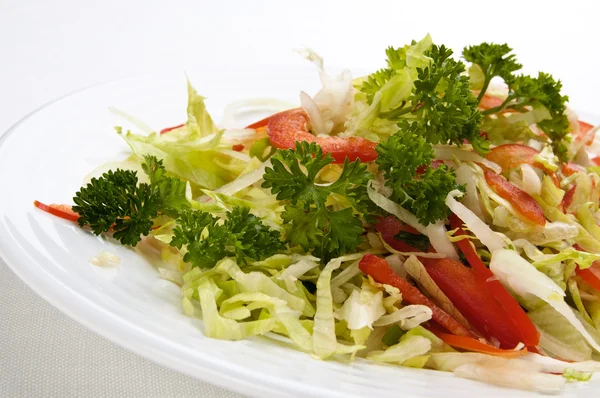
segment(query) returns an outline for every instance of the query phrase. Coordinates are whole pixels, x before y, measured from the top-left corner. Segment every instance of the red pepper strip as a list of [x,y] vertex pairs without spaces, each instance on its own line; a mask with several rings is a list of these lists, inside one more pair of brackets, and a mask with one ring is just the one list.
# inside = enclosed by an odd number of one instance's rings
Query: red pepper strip
[[80,215],[72,210],[71,206],[63,204],[53,204],[47,205],[35,200],[33,205],[41,210],[58,217],[71,221],[75,222],[79,219]]
[[298,108],[289,110],[271,116],[267,126],[267,131],[270,141],[276,148],[283,149],[293,149],[298,141],[314,142],[320,146],[324,154],[329,153],[334,159],[334,163],[343,163],[347,157],[350,162],[359,159],[364,162],[369,162],[375,160],[377,156],[377,152],[375,151],[376,143],[360,137],[341,138],[336,136],[318,137],[309,132],[309,128],[310,120],[304,109]]
[[555,172],[548,174],[554,184],[557,188],[560,188],[560,182]]
[[377,231],[381,233],[381,236],[386,243],[394,249],[401,252],[419,252],[420,250],[409,245],[395,238],[398,233],[402,231],[417,235],[421,235],[418,231],[412,227],[406,224],[404,224],[394,216],[391,215],[384,218],[381,218],[374,226]]
[[395,274],[389,265],[386,260],[369,253],[362,258],[359,264],[359,269],[379,283],[391,285],[399,289],[404,299],[408,302],[414,304],[421,304],[429,307],[432,311],[432,319],[452,333],[463,336],[471,336],[470,331],[437,306],[429,299],[420,292],[417,288],[410,284],[404,279]]
[[517,326],[508,318],[505,310],[486,287],[486,281],[473,268],[469,268],[457,261],[445,258],[437,259],[424,258],[422,261],[428,273],[442,291],[465,317],[472,326],[488,340],[498,340],[502,348],[514,348],[522,339]]
[[[591,267],[584,269],[580,269],[578,265],[575,270],[576,274],[582,278],[583,280],[596,290],[600,291],[600,261],[594,261]],[[577,250],[584,251],[584,249],[575,243],[574,248]]]
[[525,355],[528,352],[527,349],[518,350],[508,349],[502,349],[483,343],[480,341],[471,337],[459,336],[440,332],[434,329],[430,329],[434,334],[447,344],[453,347],[476,352],[507,358],[513,358]]
[[181,124],[172,127],[168,127],[161,130],[160,133],[161,135],[166,133],[170,131],[184,126],[186,124]]
[[565,212],[565,215],[568,211],[569,206],[572,204],[577,185],[574,185],[570,190],[566,192],[562,200],[561,205],[564,214]]
[[237,144],[232,146],[232,150],[239,152],[240,152],[244,150],[244,145],[241,144]]
[[544,170],[544,166],[535,161],[534,158],[540,152],[535,149],[526,145],[516,144],[503,144],[492,149],[485,156],[486,159],[497,164],[501,167],[503,172],[505,172],[513,168],[519,167],[522,164],[528,164]]
[[[484,282],[486,287],[502,307],[508,316],[516,326],[521,336],[521,341],[528,347],[538,346],[540,334],[537,329],[523,309],[515,299],[494,276],[490,269],[486,266],[477,254],[475,249],[467,239],[463,239],[456,242],[462,252],[470,265]],[[457,229],[455,236],[467,235],[462,228],[463,222],[454,214],[450,216],[451,229]]]
[[600,262],[595,261],[591,267],[584,269],[580,269],[578,266],[575,271],[578,276],[579,276],[587,283],[596,290],[600,291]]
[[580,171],[584,170],[584,167],[572,162],[568,162],[570,163],[563,163],[561,166],[561,170],[564,175],[568,177]]
[[581,121],[579,121],[579,133],[577,137],[577,140],[584,140],[585,145],[589,145],[593,142],[594,136],[586,137],[586,135],[594,126],[588,123]]
[[543,211],[537,202],[527,193],[509,182],[504,177],[486,169],[484,172],[485,179],[492,189],[501,197],[509,201],[519,213],[533,222],[545,227],[546,221]]

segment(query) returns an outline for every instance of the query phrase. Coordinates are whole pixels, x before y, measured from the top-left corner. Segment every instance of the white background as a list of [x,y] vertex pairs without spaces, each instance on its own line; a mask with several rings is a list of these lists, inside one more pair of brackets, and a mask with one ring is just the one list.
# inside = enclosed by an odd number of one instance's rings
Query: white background
[[[227,64],[231,63],[288,65],[305,63],[291,50],[308,45],[325,57],[326,65],[373,68],[382,66],[385,46],[398,46],[431,32],[435,43],[443,43],[459,51],[465,45],[483,41],[506,42],[513,47],[526,72],[546,71],[561,79],[574,107],[589,113],[600,114],[599,48],[598,8],[593,1],[504,1],[500,2],[416,1],[197,1],[64,1],[0,0],[0,133],[26,114],[54,98],[92,84],[165,68],[200,72],[203,64]],[[229,396],[233,395],[162,368],[127,352],[78,325],[53,309],[17,280],[0,259],[0,396],[80,396]],[[1,196],[19,187],[0,187]]]

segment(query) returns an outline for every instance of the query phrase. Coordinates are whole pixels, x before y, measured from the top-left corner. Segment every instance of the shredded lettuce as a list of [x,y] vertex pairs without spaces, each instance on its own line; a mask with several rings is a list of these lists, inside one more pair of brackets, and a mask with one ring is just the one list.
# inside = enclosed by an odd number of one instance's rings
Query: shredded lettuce
[[350,330],[357,330],[365,328],[372,329],[375,322],[385,314],[386,310],[383,305],[383,292],[364,281],[360,290],[353,290],[351,294],[337,313],[337,318],[346,321]]
[[398,324],[403,329],[410,330],[431,319],[432,315],[432,311],[429,307],[422,305],[409,305],[389,314],[382,316],[373,323],[374,326],[385,326],[393,324]]
[[540,332],[540,345],[546,353],[558,358],[574,361],[586,361],[591,359],[592,351],[583,337],[575,327],[569,323],[554,309],[549,305],[543,305],[539,308],[528,312],[528,316],[537,327]]
[[412,358],[423,355],[430,351],[431,347],[431,343],[429,339],[421,336],[408,336],[405,334],[401,339],[399,343],[389,348],[382,352],[380,351],[371,351],[366,358],[376,362],[389,363],[395,363],[400,364]]
[[[336,334],[335,333],[335,324],[333,302],[331,290],[331,280],[332,272],[340,267],[343,261],[354,261],[362,257],[362,253],[347,255],[330,260],[321,273],[317,282],[316,300],[317,304],[316,312],[314,316],[313,337],[313,353],[319,358],[324,359],[334,354],[338,351]],[[360,350],[360,346],[348,348],[349,352],[355,352]]]
[[319,265],[319,259],[315,257],[308,255],[310,256],[301,256],[298,261],[291,265],[286,268],[277,279],[282,280],[285,282],[287,290],[294,293],[297,289],[295,282],[299,279],[298,278]]
[[530,263],[524,259],[516,252],[512,250],[501,249],[493,252],[490,267],[495,276],[499,278],[504,285],[510,287],[516,294],[525,299],[535,296],[545,301],[557,311],[571,324],[578,330],[588,343],[596,352],[600,352],[600,344],[595,340],[576,316],[573,310],[564,300],[565,292],[547,276],[539,271]]
[[470,231],[474,233],[477,238],[492,252],[501,249],[506,246],[505,241],[476,215],[460,202],[456,201],[455,196],[461,195],[459,191],[451,191],[446,198],[446,205],[463,221]]
[[205,98],[199,95],[193,87],[188,79],[187,83],[188,97],[187,115],[188,117],[186,124],[187,130],[190,136],[199,137],[203,137],[211,134],[215,134],[219,132],[219,130],[207,110],[204,102]]

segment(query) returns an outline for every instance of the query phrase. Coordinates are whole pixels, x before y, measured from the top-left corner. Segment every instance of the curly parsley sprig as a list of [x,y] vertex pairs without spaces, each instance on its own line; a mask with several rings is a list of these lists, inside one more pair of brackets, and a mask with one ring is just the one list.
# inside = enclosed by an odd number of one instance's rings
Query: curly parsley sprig
[[190,206],[185,196],[186,185],[184,181],[166,175],[166,171],[161,161],[152,156],[146,156],[142,165],[143,169],[149,178],[150,183],[138,183],[137,171],[119,169],[105,173],[100,178],[94,178],[84,187],[79,190],[73,199],[74,203],[73,210],[81,215],[77,222],[82,226],[89,226],[96,235],[110,230],[114,232],[114,238],[126,245],[135,245],[141,240],[141,236],[149,233],[153,224],[153,220],[161,213],[175,218],[180,212]]
[[[291,246],[299,246],[306,251],[312,251],[324,261],[355,250],[362,240],[361,236],[364,232],[361,220],[355,213],[364,216],[369,213],[373,205],[367,194],[367,182],[373,177],[366,169],[366,165],[357,160],[353,162],[345,161],[341,174],[336,181],[330,184],[318,184],[316,180],[320,171],[334,161],[330,153],[324,156],[320,147],[316,143],[297,142],[295,150],[279,150],[271,159],[272,167],[265,169],[263,188],[270,188],[272,192],[277,195],[277,199],[288,201],[282,216],[286,230],[286,239]],[[347,208],[335,209],[327,203],[333,193],[349,204]]]
[[245,265],[251,260],[258,261],[273,255],[283,248],[283,243],[280,238],[280,233],[263,224],[258,217],[249,213],[249,209],[244,207],[234,207],[226,216],[224,221],[206,212],[189,210],[182,213],[178,219],[170,245],[179,249],[186,248],[184,261],[189,262],[194,266],[205,268],[213,267],[217,262],[226,257],[235,256],[239,265]]
[[503,79],[508,86],[509,92],[507,97],[502,104],[484,111],[484,116],[495,114],[507,109],[519,112],[525,112],[532,108],[543,106],[549,113],[550,117],[539,122],[538,125],[548,137],[554,153],[563,161],[567,161],[567,146],[570,141],[568,119],[566,115],[566,104],[568,97],[561,94],[562,83],[546,73],[540,72],[537,77],[525,75],[514,75],[523,66],[517,62],[514,55],[510,54],[512,50],[507,44],[497,44],[483,43],[476,46],[466,47],[463,52],[464,59],[479,66],[484,74],[484,84],[478,98],[478,102],[482,98],[492,78],[497,76]]
[[456,181],[454,171],[445,165],[439,165],[435,168],[430,165],[434,157],[433,147],[417,131],[419,125],[402,122],[400,131],[384,142],[379,143],[376,148],[378,154],[377,163],[384,174],[386,180],[385,184],[393,190],[392,199],[404,206],[416,216],[422,224],[426,225],[448,217],[450,211],[445,204],[446,197],[449,192],[456,189],[464,189]]

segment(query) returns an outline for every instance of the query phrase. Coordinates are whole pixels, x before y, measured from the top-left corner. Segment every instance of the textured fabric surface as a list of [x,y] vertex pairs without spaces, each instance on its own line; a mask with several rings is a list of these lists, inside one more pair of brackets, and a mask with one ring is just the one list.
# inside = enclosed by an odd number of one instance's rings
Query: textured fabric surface
[[0,258],[0,397],[6,398],[19,397],[180,397],[195,397],[240,398],[240,395],[212,386],[158,365],[120,347],[75,322],[40,298],[15,275]]

